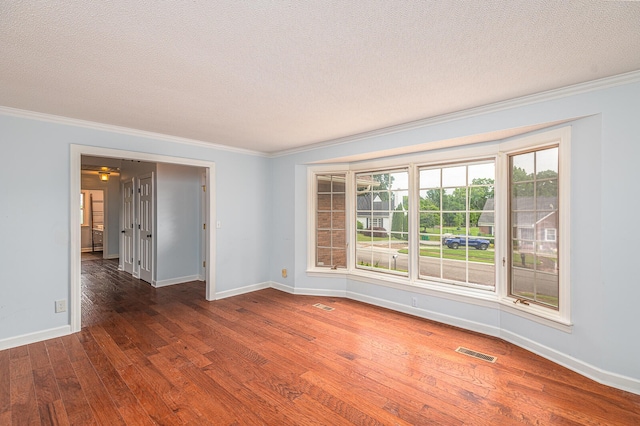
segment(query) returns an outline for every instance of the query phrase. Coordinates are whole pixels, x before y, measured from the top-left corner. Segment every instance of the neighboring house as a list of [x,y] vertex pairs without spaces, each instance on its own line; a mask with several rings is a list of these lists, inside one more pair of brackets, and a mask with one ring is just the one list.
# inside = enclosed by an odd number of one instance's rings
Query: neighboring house
[[494,198],[488,198],[485,203],[483,210],[478,220],[479,232],[483,235],[495,235],[495,227]]
[[390,207],[391,204],[389,200],[384,201],[376,194],[367,193],[358,195],[357,200],[357,221],[362,224],[363,228],[366,229],[383,228],[388,231],[391,229],[392,217],[393,212]]
[[[519,250],[533,251],[534,242],[539,242],[538,252],[555,252],[556,248],[558,222],[557,211],[557,197],[537,197],[534,201],[534,197],[520,197],[515,200],[515,204],[512,208],[513,214],[511,225],[513,238],[520,240]],[[485,205],[484,210],[478,221],[479,231],[484,235],[493,235],[495,230],[494,215],[494,199],[488,199]]]

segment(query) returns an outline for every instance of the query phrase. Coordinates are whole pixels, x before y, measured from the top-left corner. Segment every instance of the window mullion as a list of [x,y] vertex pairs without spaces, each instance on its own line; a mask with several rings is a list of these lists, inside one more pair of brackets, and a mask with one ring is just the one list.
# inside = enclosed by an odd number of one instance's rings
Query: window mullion
[[419,208],[420,210],[418,174],[416,165],[411,163],[408,169],[409,177],[409,229],[410,231],[408,235],[409,239],[409,256],[408,260],[409,264],[409,277],[412,282],[415,282],[419,276],[419,221]]

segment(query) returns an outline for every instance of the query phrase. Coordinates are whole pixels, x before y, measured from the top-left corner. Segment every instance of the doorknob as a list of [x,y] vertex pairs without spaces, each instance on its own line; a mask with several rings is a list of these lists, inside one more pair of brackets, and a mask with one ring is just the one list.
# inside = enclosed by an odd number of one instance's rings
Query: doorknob
[[153,235],[149,234],[147,236],[148,238],[152,238],[150,237]]
[[120,232],[124,234],[125,232],[125,230],[123,230]]

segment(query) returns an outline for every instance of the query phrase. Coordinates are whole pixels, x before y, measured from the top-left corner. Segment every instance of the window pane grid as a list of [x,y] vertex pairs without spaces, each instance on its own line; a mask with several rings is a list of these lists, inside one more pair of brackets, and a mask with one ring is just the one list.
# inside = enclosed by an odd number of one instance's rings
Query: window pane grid
[[420,200],[418,237],[420,250],[419,257],[419,278],[434,280],[451,284],[485,288],[495,287],[494,214],[494,206],[495,164],[492,160],[473,163],[424,167],[419,169],[419,190]]
[[336,268],[346,268],[346,215],[345,190],[346,174],[336,175],[317,175],[316,180],[317,189],[316,224],[316,266]]
[[356,187],[356,235],[357,239],[355,268],[376,272],[391,273],[399,275],[408,276],[409,236],[409,203],[408,170],[399,170],[359,173],[355,175]]
[[559,309],[559,290],[557,236],[558,220],[558,147],[552,147],[510,156],[509,160],[511,180],[510,187],[511,257],[509,279],[509,295],[556,309]]

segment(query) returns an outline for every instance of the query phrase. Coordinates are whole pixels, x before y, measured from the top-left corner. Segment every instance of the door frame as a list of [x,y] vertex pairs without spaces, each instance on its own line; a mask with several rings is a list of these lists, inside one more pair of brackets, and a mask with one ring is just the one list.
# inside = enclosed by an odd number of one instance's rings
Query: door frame
[[[81,255],[80,214],[81,168],[81,155],[135,160],[191,166],[205,168],[207,188],[215,188],[215,162],[196,159],[177,157],[84,145],[70,144],[70,151],[70,242],[70,280],[69,309],[71,333],[81,331]],[[206,291],[205,298],[210,301],[216,299],[215,266],[216,247],[215,240],[215,231],[209,225],[206,230],[206,259],[207,267],[205,271]],[[207,190],[205,197],[207,224],[215,223],[215,190]]]

